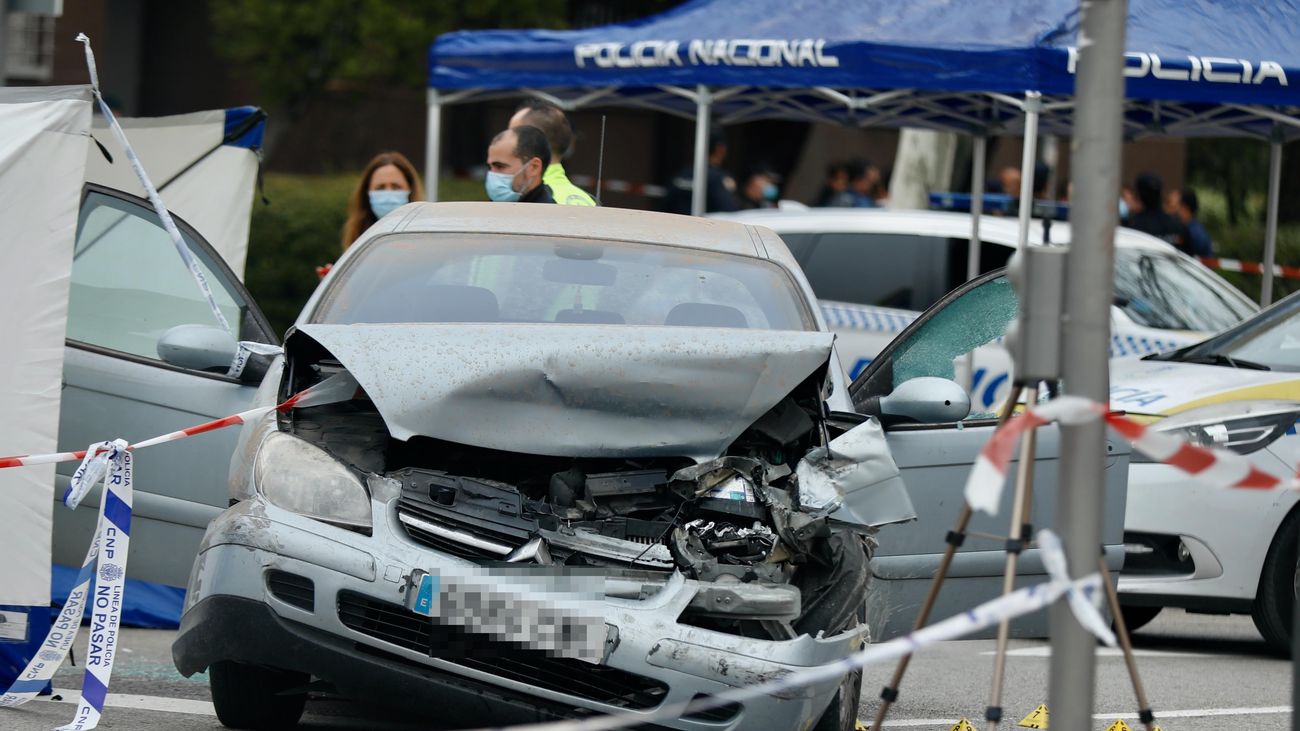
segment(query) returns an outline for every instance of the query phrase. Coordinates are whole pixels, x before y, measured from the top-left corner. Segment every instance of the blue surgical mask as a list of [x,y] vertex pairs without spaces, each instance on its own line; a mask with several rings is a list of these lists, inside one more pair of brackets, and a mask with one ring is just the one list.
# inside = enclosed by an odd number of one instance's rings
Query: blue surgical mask
[[1119,211],[1119,218],[1121,222],[1128,218],[1130,211],[1129,207],[1126,201],[1121,198],[1118,203]]
[[497,202],[515,202],[521,199],[521,194],[513,189],[514,174],[492,171],[488,171],[485,180],[485,189],[490,200]]
[[405,190],[370,190],[368,194],[370,208],[377,218],[381,218],[409,201],[410,192]]
[[763,186],[762,193],[763,200],[772,201],[777,200],[779,193],[777,186],[773,183],[769,182]]

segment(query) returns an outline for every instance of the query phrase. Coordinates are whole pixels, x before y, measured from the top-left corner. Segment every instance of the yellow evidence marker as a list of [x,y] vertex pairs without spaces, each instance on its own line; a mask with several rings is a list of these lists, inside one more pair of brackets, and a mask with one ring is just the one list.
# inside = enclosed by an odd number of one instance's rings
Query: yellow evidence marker
[[1130,727],[1120,718],[1107,728],[1106,731],[1131,731]]
[[1049,713],[1046,704],[1040,704],[1036,709],[1019,722],[1020,727],[1035,729],[1048,729]]
[[962,718],[957,724],[952,727],[949,731],[978,731],[974,725],[966,718]]

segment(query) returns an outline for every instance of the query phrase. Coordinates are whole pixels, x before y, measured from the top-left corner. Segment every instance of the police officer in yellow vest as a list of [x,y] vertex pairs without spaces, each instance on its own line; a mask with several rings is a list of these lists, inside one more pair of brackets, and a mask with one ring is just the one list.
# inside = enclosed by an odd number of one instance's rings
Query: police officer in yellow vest
[[536,127],[544,133],[552,152],[550,164],[545,169],[542,180],[551,190],[555,203],[563,205],[596,206],[596,202],[591,196],[568,179],[561,162],[571,151],[573,143],[573,130],[563,111],[555,105],[540,99],[530,99],[518,108],[509,123],[509,128],[527,125]]

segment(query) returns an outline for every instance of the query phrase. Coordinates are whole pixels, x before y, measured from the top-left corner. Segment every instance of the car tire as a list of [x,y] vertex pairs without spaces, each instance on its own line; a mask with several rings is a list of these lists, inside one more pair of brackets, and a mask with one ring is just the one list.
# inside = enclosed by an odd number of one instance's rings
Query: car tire
[[306,700],[306,693],[284,694],[288,690],[307,684],[309,675],[226,661],[213,663],[209,670],[209,680],[214,708],[219,721],[228,728],[264,731],[295,727],[302,715]]
[[1157,606],[1129,606],[1125,605],[1121,607],[1121,612],[1126,629],[1131,633],[1143,627],[1148,624],[1162,611],[1163,607]]
[[863,672],[860,668],[845,675],[836,694],[812,731],[852,731],[856,728],[863,676]]
[[1293,615],[1296,597],[1297,547],[1300,536],[1300,515],[1293,513],[1284,521],[1267,553],[1261,573],[1260,582],[1252,609],[1252,617],[1257,628],[1271,649],[1279,655],[1290,656],[1292,647]]
[[[843,676],[836,694],[812,731],[856,731],[863,678],[863,670],[859,668]],[[864,602],[858,609],[853,624],[861,625],[866,623],[866,606]]]

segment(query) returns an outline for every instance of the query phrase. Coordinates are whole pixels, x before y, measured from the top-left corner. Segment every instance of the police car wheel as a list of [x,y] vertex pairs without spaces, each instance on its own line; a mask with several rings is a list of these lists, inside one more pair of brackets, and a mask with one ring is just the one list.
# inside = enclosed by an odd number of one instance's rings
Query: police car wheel
[[1120,607],[1126,628],[1129,632],[1133,632],[1146,625],[1152,621],[1161,611],[1163,607],[1155,606],[1126,606]]
[[213,703],[218,720],[228,728],[268,731],[296,726],[305,709],[306,693],[285,694],[289,690],[306,685],[309,679],[306,675],[228,661],[213,663],[209,670],[209,679]]
[[1296,601],[1297,548],[1300,543],[1300,514],[1293,513],[1283,523],[1270,547],[1262,568],[1260,581],[1252,611],[1252,617],[1257,628],[1271,649],[1280,655],[1290,656],[1292,647],[1293,613]]

